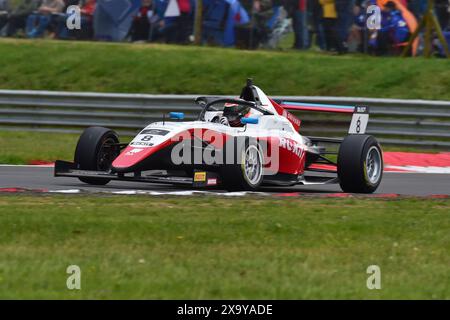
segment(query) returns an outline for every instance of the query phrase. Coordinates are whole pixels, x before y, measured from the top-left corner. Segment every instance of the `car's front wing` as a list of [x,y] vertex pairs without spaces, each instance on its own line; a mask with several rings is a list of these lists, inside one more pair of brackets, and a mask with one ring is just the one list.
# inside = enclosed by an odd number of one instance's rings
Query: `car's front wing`
[[[175,184],[196,187],[212,187],[220,185],[220,178],[216,172],[204,171],[194,171],[194,177],[186,177],[172,176],[165,174],[156,174],[142,175],[141,172],[125,174],[102,171],[84,170],[77,169],[74,163],[66,161],[56,160],[54,168],[54,177],[86,178],[138,182],[165,184]],[[283,185],[285,186],[298,184],[303,185],[318,185],[338,183],[338,178],[311,175],[305,176],[301,175],[296,182],[287,184],[285,183],[277,183],[277,181],[268,179],[267,184],[272,185]]]
[[213,172],[198,171],[194,172],[194,177],[179,177],[160,174],[142,175],[140,172],[128,174],[114,173],[103,171],[99,171],[83,170],[77,169],[75,163],[59,160],[55,161],[54,174],[55,177],[91,178],[99,179],[112,180],[153,183],[166,184],[176,184],[199,187],[214,186],[218,184],[218,176]]

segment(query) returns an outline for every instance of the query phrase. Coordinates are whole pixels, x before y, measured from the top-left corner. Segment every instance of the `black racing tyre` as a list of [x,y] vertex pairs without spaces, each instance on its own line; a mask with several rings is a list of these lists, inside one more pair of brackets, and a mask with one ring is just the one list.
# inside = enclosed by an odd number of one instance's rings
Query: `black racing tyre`
[[367,135],[349,135],[344,140],[339,148],[337,166],[337,170],[341,188],[344,192],[355,193],[373,193],[378,187],[382,179],[383,171],[383,158],[381,146],[373,136]]
[[[109,146],[113,144],[119,143],[119,139],[117,133],[107,128],[101,127],[89,127],[83,132],[78,141],[74,157],[74,161],[78,169],[83,170],[108,171],[111,167],[112,162],[120,153],[119,148]],[[93,178],[80,177],[79,180],[86,183],[94,185],[106,185],[110,180]]]
[[258,189],[262,183],[264,170],[263,154],[262,149],[255,139],[243,138],[241,139],[234,139],[225,145],[224,154],[224,163],[221,170],[222,183],[227,190],[232,191],[239,191],[243,190],[248,191],[254,191]]

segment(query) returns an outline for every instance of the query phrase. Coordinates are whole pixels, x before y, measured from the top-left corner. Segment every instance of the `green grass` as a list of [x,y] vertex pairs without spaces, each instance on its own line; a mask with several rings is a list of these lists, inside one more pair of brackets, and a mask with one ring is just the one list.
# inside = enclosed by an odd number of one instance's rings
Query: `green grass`
[[[245,197],[237,199],[204,197],[182,198],[103,196],[5,196],[0,196],[0,298],[101,299],[107,298],[168,299],[334,299],[339,298],[384,299],[450,299],[450,202],[446,200],[405,199],[401,200],[348,199],[285,199]],[[66,288],[66,267],[77,264],[81,269],[81,291],[71,291]],[[382,290],[368,290],[366,268],[374,264],[381,267]]]
[[0,131],[0,159],[0,163],[5,164],[27,164],[34,160],[53,161],[58,159],[72,161],[77,141],[79,135],[73,134],[62,134],[35,132],[9,131]]
[[[63,160],[72,161],[79,136],[79,134],[49,133],[41,132],[7,131],[0,131],[0,163],[3,164],[28,164],[35,160],[44,161],[48,161]],[[120,138],[125,142],[129,142],[133,138],[126,136]]]
[[114,92],[160,93],[182,94],[189,93],[216,94],[238,94],[247,77],[255,77],[256,83],[272,95],[319,95],[441,99],[450,99],[450,60],[414,58],[379,58],[356,55],[334,56],[312,52],[280,51],[255,51],[187,46],[82,42],[65,42],[50,40],[21,40],[1,39],[0,44],[0,89],[23,89]]

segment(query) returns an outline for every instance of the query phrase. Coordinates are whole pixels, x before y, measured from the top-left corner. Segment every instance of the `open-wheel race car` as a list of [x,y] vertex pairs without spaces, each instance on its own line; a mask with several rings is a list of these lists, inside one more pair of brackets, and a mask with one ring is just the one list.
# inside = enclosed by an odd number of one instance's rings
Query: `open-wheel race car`
[[[171,112],[169,118],[149,124],[129,143],[120,143],[118,134],[110,129],[102,127],[88,127],[80,136],[75,152],[74,162],[56,161],[54,174],[58,177],[75,177],[88,184],[103,185],[112,180],[161,183],[184,184],[196,187],[219,186],[228,190],[256,190],[265,185],[282,186],[321,184],[339,184],[344,192],[373,193],[381,182],[383,171],[383,157],[380,145],[374,137],[365,134],[369,116],[367,106],[343,106],[275,101],[268,96],[249,79],[238,98],[210,97],[200,97],[195,100],[200,112],[197,121],[184,121],[184,113]],[[287,110],[305,110],[321,112],[346,113],[352,115],[349,131],[345,138],[310,137],[299,134],[301,121]],[[338,145],[337,151],[331,151],[323,145],[330,144]]]

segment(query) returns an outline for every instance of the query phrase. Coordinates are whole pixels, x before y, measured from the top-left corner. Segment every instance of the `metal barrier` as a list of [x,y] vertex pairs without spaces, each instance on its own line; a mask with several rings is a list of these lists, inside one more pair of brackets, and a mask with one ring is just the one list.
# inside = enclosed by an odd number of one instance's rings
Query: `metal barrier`
[[[37,91],[0,90],[0,129],[78,133],[85,127],[96,125],[114,128],[122,134],[132,135],[152,121],[159,120],[170,111],[184,111],[187,119],[195,119],[200,109],[194,103],[194,99],[199,95],[165,95],[88,93]],[[367,133],[376,135],[383,144],[445,148],[450,149],[450,101],[437,101],[335,97],[292,96],[286,97],[273,97],[280,100],[315,103],[327,103],[347,105],[366,105],[371,107],[371,117]],[[344,136],[350,118],[343,116],[299,111],[298,115],[302,120],[302,133],[310,135],[333,136]]]

